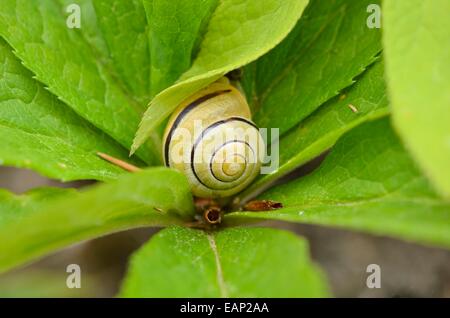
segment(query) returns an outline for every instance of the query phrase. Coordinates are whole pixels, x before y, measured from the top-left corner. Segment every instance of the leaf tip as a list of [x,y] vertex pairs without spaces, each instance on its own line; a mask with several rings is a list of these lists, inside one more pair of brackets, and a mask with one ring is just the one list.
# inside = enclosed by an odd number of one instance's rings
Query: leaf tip
[[133,156],[136,151],[137,150],[139,146],[137,145],[133,142],[133,146],[132,144],[129,154],[129,157]]

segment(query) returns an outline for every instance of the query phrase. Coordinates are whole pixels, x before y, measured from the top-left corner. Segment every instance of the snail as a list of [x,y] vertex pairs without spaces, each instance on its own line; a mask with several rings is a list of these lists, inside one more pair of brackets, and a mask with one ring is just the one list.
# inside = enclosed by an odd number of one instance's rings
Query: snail
[[250,109],[244,96],[239,89],[229,83],[228,78],[224,77],[197,92],[182,102],[170,118],[163,137],[163,155],[166,166],[179,170],[186,175],[194,195],[203,198],[223,198],[232,196],[246,188],[260,172],[261,162],[265,147],[264,142],[259,130],[251,120]]
[[[205,222],[210,225],[219,224],[222,219],[223,209],[216,200],[229,198],[243,190],[258,176],[265,153],[265,143],[257,127],[251,120],[251,114],[249,106],[241,90],[232,84],[227,77],[223,77],[185,99],[172,114],[164,131],[162,146],[163,160],[166,166],[179,170],[187,177],[192,192],[195,197],[196,208],[203,216]],[[277,209],[283,207],[281,203],[268,200],[255,200],[244,205],[244,210],[257,212]],[[133,172],[141,169],[103,153],[98,152],[100,157],[126,170]]]

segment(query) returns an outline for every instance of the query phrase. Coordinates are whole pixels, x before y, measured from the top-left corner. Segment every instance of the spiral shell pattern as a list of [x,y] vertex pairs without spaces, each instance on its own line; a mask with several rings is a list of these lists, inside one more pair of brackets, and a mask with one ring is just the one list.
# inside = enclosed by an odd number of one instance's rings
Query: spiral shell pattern
[[184,173],[188,178],[193,194],[198,197],[209,198],[229,197],[241,191],[250,184],[260,172],[261,160],[265,146],[258,129],[250,119],[250,110],[246,101],[241,92],[228,83],[227,79],[221,79],[185,100],[174,113],[169,121],[164,135],[163,146],[164,160],[167,166],[174,168]]

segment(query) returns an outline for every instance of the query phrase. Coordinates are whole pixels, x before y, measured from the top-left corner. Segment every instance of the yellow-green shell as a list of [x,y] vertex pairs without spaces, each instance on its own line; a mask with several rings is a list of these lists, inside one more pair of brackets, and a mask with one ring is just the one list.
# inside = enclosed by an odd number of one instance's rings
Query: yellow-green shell
[[218,198],[229,197],[241,191],[249,185],[260,172],[261,163],[260,159],[264,153],[264,142],[257,128],[251,121],[251,113],[245,98],[240,91],[230,84],[227,79],[223,78],[205,88],[183,101],[175,112],[171,116],[164,135],[163,144],[163,154],[166,165],[183,172],[188,178],[193,194],[198,197],[209,198]]

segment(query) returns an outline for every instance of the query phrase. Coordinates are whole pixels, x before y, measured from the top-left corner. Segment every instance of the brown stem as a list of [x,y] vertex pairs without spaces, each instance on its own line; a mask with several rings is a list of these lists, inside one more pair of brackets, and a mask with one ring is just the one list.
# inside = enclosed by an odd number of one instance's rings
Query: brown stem
[[97,152],[97,155],[103,159],[125,170],[132,172],[136,172],[141,170],[140,168],[126,162],[119,159],[106,154],[101,152]]

